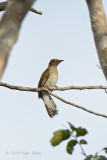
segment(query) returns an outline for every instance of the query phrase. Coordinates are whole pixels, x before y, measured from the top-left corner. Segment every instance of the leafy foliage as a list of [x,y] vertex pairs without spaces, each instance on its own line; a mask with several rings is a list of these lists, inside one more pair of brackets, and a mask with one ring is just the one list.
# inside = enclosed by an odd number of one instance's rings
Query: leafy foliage
[[101,155],[102,156],[94,155],[96,156],[93,155],[89,155],[88,157],[83,160],[107,160],[107,158],[106,157]]
[[93,157],[93,155],[90,155],[88,156],[83,160],[91,160]]
[[50,141],[52,146],[56,146],[58,145],[65,140],[69,139],[70,137],[70,141],[68,141],[66,148],[67,153],[72,155],[74,150],[76,147],[76,145],[79,145],[82,152],[81,152],[85,157],[85,159],[83,160],[107,160],[107,156],[106,158],[105,156],[100,154],[101,151],[102,151],[106,153],[107,155],[107,147],[104,148],[100,151],[95,153],[96,154],[93,154],[87,155],[84,150],[82,146],[87,144],[87,141],[85,139],[81,139],[79,138],[85,136],[89,133],[88,132],[85,128],[79,127],[75,127],[72,123],[68,122],[69,126],[70,129],[64,130],[65,129],[61,129],[59,130],[54,132],[53,135],[52,139]]
[[74,146],[78,143],[77,140],[70,140],[67,145],[67,148],[66,149],[69,154],[72,154],[74,149]]
[[106,152],[104,153],[107,153],[107,148],[106,147],[102,149]]
[[72,131],[75,131],[76,129],[76,127],[72,124],[69,122],[68,123]]
[[81,139],[79,143],[82,144],[87,144],[87,141],[83,139]]
[[84,136],[88,133],[86,129],[84,128],[78,127],[80,128],[76,128],[76,135],[77,137],[82,136]]
[[59,130],[53,133],[54,136],[53,137],[50,141],[53,146],[55,146],[62,142],[64,140],[65,140],[69,138],[71,134],[71,131],[70,130],[66,130],[60,129],[62,130]]

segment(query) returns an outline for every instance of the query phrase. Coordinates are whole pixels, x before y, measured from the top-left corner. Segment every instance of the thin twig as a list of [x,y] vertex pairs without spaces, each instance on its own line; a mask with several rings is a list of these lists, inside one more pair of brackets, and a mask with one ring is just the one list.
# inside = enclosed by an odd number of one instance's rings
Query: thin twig
[[37,14],[42,15],[42,12],[37,10],[33,8],[30,8],[30,12],[31,11]]
[[98,68],[102,70],[102,69],[98,64],[97,66]]
[[[78,143],[81,149],[82,153],[85,157],[88,157],[85,152],[82,146],[78,140]],[[89,158],[89,160],[90,160],[90,159]]]
[[[35,92],[46,91],[51,95],[65,103],[73,106],[77,108],[79,108],[89,113],[102,117],[107,118],[107,115],[102,114],[92,111],[88,109],[86,109],[86,108],[71,102],[67,101],[64,99],[58,96],[50,91],[49,92],[50,87],[49,89],[45,87],[37,88],[24,87],[20,86],[14,86],[6,83],[0,82],[0,86],[1,86],[11,89],[23,91]],[[92,87],[92,86],[89,88],[89,85],[87,88],[85,85],[85,88],[83,87],[81,88],[87,89],[103,89],[107,88],[106,86],[102,86],[98,87],[99,86],[93,86],[93,88]],[[73,90],[75,88],[76,89],[75,85],[74,87],[73,85]],[[57,89],[58,91],[58,87],[56,87]],[[66,86],[65,89],[67,88]],[[53,88],[55,88],[54,86]],[[80,90],[80,87],[79,88]]]
[[[85,152],[80,142],[78,140],[78,145],[80,146],[82,153],[87,159],[87,160],[91,160]],[[77,139],[77,138],[76,137],[76,139]]]
[[[78,141],[76,135],[75,137],[76,141],[77,141],[79,146],[81,150],[83,155],[86,157],[88,157],[83,148],[80,142]],[[90,159],[89,158],[89,160],[90,160]]]
[[89,160],[90,160],[86,153],[85,152],[81,144],[78,140],[75,134],[74,136],[72,131],[72,136],[77,142],[82,152],[81,153]]

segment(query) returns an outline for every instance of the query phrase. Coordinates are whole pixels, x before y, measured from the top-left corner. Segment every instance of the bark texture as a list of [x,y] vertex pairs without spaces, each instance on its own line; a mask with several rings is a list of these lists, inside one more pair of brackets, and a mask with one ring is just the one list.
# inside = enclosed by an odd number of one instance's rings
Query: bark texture
[[[16,42],[18,35],[21,24],[21,23],[27,12],[30,8],[34,1],[35,0],[8,0],[8,4],[6,6],[6,10],[4,14],[0,23],[0,79],[2,75],[4,70],[7,63],[8,57],[14,43]],[[4,5],[5,5],[5,3],[1,3]]]
[[99,59],[101,66],[102,69],[106,78],[107,81],[107,29],[106,18],[102,2],[101,0],[86,0],[89,10],[91,22],[92,29],[93,33],[96,46]]

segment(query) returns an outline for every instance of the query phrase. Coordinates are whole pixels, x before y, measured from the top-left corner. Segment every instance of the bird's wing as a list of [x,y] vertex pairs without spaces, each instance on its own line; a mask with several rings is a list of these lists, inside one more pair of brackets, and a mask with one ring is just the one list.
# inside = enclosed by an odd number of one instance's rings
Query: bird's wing
[[[47,81],[49,77],[49,72],[48,67],[43,73],[41,76],[40,80],[39,81],[38,86],[39,88],[44,86]],[[42,95],[40,91],[38,94],[39,98],[42,98]]]
[[49,71],[50,70],[46,69],[41,76],[40,81],[39,79],[38,87],[43,87],[48,79],[49,77]]

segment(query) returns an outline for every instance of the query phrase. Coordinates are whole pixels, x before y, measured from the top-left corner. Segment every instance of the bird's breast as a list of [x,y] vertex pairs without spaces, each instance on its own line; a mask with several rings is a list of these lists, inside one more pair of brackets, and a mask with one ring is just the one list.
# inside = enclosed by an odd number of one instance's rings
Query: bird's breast
[[45,86],[50,87],[52,87],[56,85],[58,78],[58,74],[57,70],[52,70],[52,73],[50,70],[50,75],[46,83],[45,82]]

